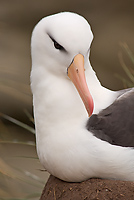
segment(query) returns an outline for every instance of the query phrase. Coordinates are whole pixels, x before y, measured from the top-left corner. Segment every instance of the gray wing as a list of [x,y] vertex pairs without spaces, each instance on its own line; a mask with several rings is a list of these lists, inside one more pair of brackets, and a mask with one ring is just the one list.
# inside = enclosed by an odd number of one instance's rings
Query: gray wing
[[87,123],[87,129],[90,131],[97,137],[112,144],[121,146],[126,147],[134,147],[134,88],[131,89],[125,90],[123,90],[118,92],[119,95],[117,99],[110,106],[103,110],[97,115],[92,115],[89,119]]

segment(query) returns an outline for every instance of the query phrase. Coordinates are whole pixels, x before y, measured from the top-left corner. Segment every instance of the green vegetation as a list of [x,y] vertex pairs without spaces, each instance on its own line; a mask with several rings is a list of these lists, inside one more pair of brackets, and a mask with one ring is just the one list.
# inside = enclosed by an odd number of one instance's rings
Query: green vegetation
[[[4,114],[0,113],[1,120],[0,121],[0,149],[1,153],[0,160],[0,199],[3,200],[27,200],[31,199],[34,200],[39,199],[40,196],[48,176],[47,172],[46,171],[41,169],[41,167],[40,163],[36,154],[35,135],[35,130],[31,127],[11,117]],[[11,124],[15,124],[15,130],[17,133],[18,129],[17,130],[16,128],[18,127],[20,131],[22,128],[22,133],[27,132],[28,136],[31,132],[32,134],[32,141],[29,141],[29,137],[25,137],[25,140],[23,141],[18,137],[20,139],[14,139],[14,136],[10,136],[15,133],[13,131],[8,124],[8,126],[7,127],[6,123],[3,123],[3,119],[7,121]],[[33,119],[28,112],[25,111],[29,119],[33,122]],[[8,151],[10,150],[9,155],[8,157]],[[18,136],[20,133],[18,132]]]
[[131,51],[126,43],[122,43],[120,44],[122,48],[125,52],[125,53],[129,59],[131,67],[125,64],[125,62],[123,58],[123,56],[121,52],[119,54],[119,60],[122,67],[124,71],[128,78],[127,79],[123,77],[118,74],[115,75],[123,82],[124,88],[134,87],[134,55]]

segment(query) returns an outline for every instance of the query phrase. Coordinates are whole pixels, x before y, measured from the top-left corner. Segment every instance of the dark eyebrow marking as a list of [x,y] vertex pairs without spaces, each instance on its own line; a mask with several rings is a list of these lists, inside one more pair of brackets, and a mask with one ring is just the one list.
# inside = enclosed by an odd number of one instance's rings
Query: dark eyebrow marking
[[51,40],[53,41],[54,45],[55,48],[62,51],[67,52],[65,48],[61,45],[48,33],[47,33]]

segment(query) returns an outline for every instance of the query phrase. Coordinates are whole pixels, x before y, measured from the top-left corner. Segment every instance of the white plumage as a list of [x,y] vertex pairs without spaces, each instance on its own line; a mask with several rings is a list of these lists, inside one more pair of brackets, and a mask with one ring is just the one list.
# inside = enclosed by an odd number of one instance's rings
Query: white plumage
[[[37,151],[40,161],[43,165],[50,173],[59,178],[66,181],[82,181],[92,177],[109,178],[113,179],[128,180],[134,181],[134,150],[131,148],[122,147],[110,144],[97,138],[90,132],[86,128],[86,124],[88,117],[85,107],[75,87],[67,75],[67,70],[77,54],[82,54],[84,57],[84,62],[85,74],[89,90],[93,99],[94,105],[93,113],[97,113],[111,104],[117,97],[117,93],[102,87],[96,76],[96,75],[91,66],[89,60],[90,47],[93,37],[89,24],[84,18],[76,14],[67,12],[64,12],[43,18],[36,26],[33,32],[31,45],[32,55],[31,88],[32,86],[34,112],[36,131],[36,135]],[[56,45],[60,45],[58,50]]]

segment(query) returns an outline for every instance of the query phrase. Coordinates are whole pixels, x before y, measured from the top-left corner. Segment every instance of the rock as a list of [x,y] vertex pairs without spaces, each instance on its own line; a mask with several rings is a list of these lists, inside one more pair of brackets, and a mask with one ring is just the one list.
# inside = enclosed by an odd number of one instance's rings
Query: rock
[[42,193],[40,200],[134,200],[134,182],[124,181],[112,180],[98,179],[96,178],[87,180],[80,183],[70,183],[62,181],[55,177],[51,175],[49,178],[47,183]]

